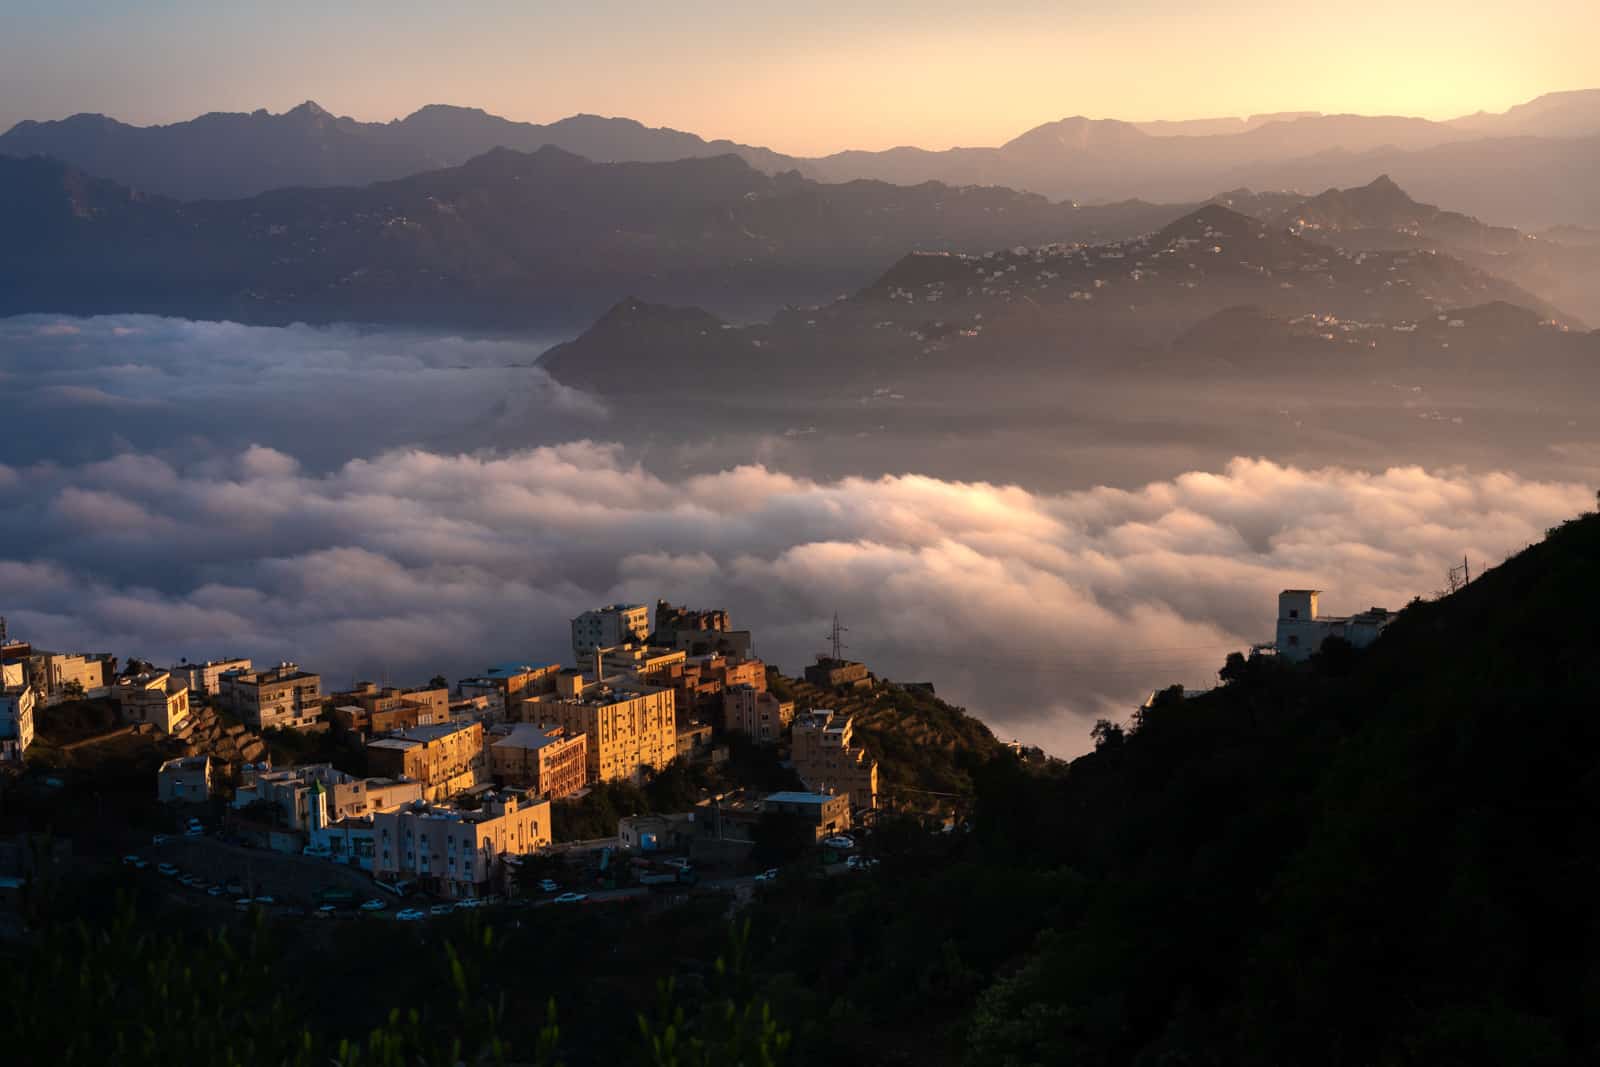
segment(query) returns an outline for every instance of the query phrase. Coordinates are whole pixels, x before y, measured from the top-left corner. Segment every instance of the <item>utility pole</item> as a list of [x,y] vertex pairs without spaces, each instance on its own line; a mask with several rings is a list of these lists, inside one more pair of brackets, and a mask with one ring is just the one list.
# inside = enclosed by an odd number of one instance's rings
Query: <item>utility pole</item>
[[836,661],[842,660],[842,652],[845,647],[841,636],[848,630],[841,625],[837,612],[834,612],[830,636],[832,659]]

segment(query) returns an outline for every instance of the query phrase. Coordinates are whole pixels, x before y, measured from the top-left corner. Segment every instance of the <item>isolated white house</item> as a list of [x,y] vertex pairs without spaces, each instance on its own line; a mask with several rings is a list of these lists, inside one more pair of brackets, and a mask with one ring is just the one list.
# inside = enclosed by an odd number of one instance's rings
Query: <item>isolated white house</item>
[[1275,648],[1279,655],[1291,661],[1303,661],[1317,651],[1329,636],[1339,636],[1358,648],[1369,646],[1394,617],[1396,613],[1376,607],[1352,616],[1340,617],[1320,615],[1318,610],[1321,591],[1310,589],[1291,589],[1280,592]]

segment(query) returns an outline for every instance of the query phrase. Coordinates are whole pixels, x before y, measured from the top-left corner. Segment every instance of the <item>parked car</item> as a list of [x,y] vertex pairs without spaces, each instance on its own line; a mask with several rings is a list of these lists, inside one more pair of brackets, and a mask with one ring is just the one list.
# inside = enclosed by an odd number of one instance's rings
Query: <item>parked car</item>
[[135,869],[143,870],[149,866],[149,862],[141,858],[139,858],[134,860],[133,865]]
[[216,897],[220,897],[224,895],[224,890],[222,886],[216,885],[210,885],[206,891],[209,896]]
[[539,884],[539,888],[542,892],[549,893],[554,893],[559,892],[560,888],[559,884],[552,880],[548,879],[544,879]]
[[672,857],[663,860],[662,863],[666,866],[673,867],[681,870],[690,868],[693,865],[689,859],[682,857]]
[[395,918],[399,921],[420,921],[426,917],[424,912],[418,909],[408,908],[397,912]]
[[179,878],[179,883],[186,887],[192,887],[196,884],[197,880],[194,876],[185,874]]
[[553,902],[560,904],[567,904],[583,902],[587,899],[587,894],[572,892],[567,892],[555,897]]
[[122,856],[122,863],[128,865],[132,865],[138,862],[139,857],[135,855],[130,854]]
[[191,825],[185,830],[184,835],[188,837],[204,836],[205,831],[203,826],[195,825]]
[[240,898],[234,902],[235,910],[242,912],[248,911],[253,907],[255,902],[250,898]]
[[244,888],[241,882],[235,881],[229,881],[224,888],[226,892],[232,896],[239,897],[244,895]]
[[171,839],[169,835],[158,833],[153,836],[152,841],[152,845],[162,845],[166,843]]
[[167,877],[176,877],[180,870],[174,865],[170,863],[161,863],[157,869],[160,874]]
[[387,905],[382,899],[373,898],[365,901],[359,906],[362,911],[375,912],[386,910]]
[[263,895],[255,898],[255,903],[259,905],[268,905],[275,904],[276,902],[274,897],[270,895]]
[[870,858],[858,855],[852,855],[847,860],[847,868],[851,870],[866,870],[878,866],[879,862],[876,858]]
[[855,843],[853,839],[846,835],[834,835],[824,839],[823,844],[831,848],[842,850],[848,850],[855,848]]
[[779,876],[779,869],[773,868],[764,871],[756,875],[753,881],[760,882],[772,882],[777,880]]
[[455,909],[455,905],[448,903],[433,904],[429,909],[429,914],[435,916],[439,916],[451,914]]

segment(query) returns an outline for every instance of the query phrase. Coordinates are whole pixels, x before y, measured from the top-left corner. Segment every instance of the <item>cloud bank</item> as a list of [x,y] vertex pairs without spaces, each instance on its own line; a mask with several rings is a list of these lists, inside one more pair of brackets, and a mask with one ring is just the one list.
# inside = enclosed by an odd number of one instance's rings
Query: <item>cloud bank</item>
[[187,460],[133,451],[93,463],[0,464],[0,606],[14,632],[47,646],[95,649],[159,660],[238,654],[298,660],[340,685],[357,676],[412,682],[441,671],[455,677],[510,658],[565,659],[569,616],[615,598],[724,606],[756,634],[759,654],[794,672],[818,649],[835,610],[849,627],[850,652],[890,678],[931,681],[995,728],[1067,755],[1084,749],[1095,716],[1123,717],[1152,687],[1209,685],[1227,650],[1270,638],[1279,588],[1323,587],[1330,612],[1392,606],[1437,589],[1454,560],[1498,561],[1593,501],[1589,487],[1464,471],[1304,469],[1251,459],[1126,490],[1103,488],[1059,494],[911,476],[812,481],[753,465],[674,480],[648,473],[619,446],[582,441],[491,455],[400,449],[314,471],[283,451],[259,446]]

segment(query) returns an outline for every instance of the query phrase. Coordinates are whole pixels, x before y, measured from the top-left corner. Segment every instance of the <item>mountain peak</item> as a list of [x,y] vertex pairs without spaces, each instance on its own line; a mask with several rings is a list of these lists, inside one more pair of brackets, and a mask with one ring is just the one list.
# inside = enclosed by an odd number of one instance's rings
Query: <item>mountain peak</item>
[[332,118],[331,114],[314,101],[306,100],[284,114],[284,117],[290,117],[306,119],[313,119]]

